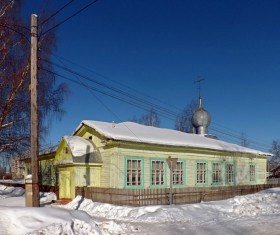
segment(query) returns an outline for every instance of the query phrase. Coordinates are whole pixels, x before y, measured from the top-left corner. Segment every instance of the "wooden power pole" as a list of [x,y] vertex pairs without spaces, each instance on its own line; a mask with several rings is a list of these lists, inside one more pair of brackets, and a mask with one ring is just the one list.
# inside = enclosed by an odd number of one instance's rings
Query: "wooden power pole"
[[32,13],[31,18],[31,82],[30,86],[31,94],[31,160],[32,182],[32,207],[40,207],[39,194],[39,176],[38,166],[39,168],[38,159],[39,150],[38,147],[39,142],[38,139],[38,119],[37,96],[37,88],[38,84],[37,79],[37,73],[38,65],[37,67],[38,37],[38,16]]

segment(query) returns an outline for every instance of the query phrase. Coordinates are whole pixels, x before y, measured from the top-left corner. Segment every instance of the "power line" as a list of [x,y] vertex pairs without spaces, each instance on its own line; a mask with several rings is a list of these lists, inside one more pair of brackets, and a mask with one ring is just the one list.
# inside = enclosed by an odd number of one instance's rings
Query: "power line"
[[[65,61],[71,64],[88,71],[99,76],[108,80],[112,82],[122,86],[140,94],[149,97],[147,98],[151,98],[169,106],[176,108],[180,113],[182,110],[175,106],[169,104],[158,99],[154,97],[152,97],[136,90],[112,79],[99,73],[88,68],[84,66],[78,65],[78,64],[73,62],[70,60],[52,53],[57,59],[60,59]],[[215,122],[212,122],[212,124],[223,127],[224,128],[230,131],[228,134],[229,136],[233,136],[234,134],[234,138],[236,138],[240,140],[242,140],[242,139],[238,134],[237,132],[231,129],[225,127]],[[268,148],[268,147],[270,145],[261,143],[258,141],[264,142],[266,141],[262,140],[261,140],[248,135],[247,134],[248,139],[250,142],[251,143],[257,143]],[[216,132],[223,134],[227,132],[219,128],[217,128]],[[214,128],[211,129],[214,130]]]
[[[240,140],[242,140],[241,136],[226,132],[226,131],[216,128],[210,127],[209,129],[213,130],[217,132],[225,134]],[[265,144],[255,141],[251,140],[248,138],[249,142],[252,143],[268,148],[269,148],[269,146]]]
[[[214,124],[221,127],[221,128],[226,129],[230,132],[232,132],[236,134],[236,135],[241,134],[236,131],[230,128],[224,126],[220,124],[213,122],[212,123]],[[254,137],[246,134],[246,137],[250,138],[248,139],[253,139],[257,141],[266,142],[264,140],[257,138]]]
[[76,75],[85,79],[89,81],[97,84],[101,86],[114,91],[115,92],[119,93],[128,97],[139,102],[145,103],[153,108],[159,109],[160,110],[171,115],[176,116],[177,116],[177,113],[174,112],[169,110],[164,107],[157,105],[147,100],[143,99],[119,89],[108,85],[95,79],[89,77],[81,74],[75,71],[68,68],[66,68],[55,63],[45,60],[47,62],[59,68],[72,74]]
[[0,24],[0,27],[3,27],[8,29],[20,35],[30,43],[30,40],[29,39],[24,33],[20,32],[15,29],[14,29],[6,24]]
[[4,25],[6,25],[12,27],[16,27],[24,29],[28,31],[31,31],[29,30],[31,29],[26,26],[18,24],[9,24],[5,23]]
[[[237,139],[241,140],[243,139],[239,137],[241,136],[237,136],[233,134],[228,134],[230,133],[225,132],[222,130],[215,128],[210,127],[209,129],[210,129],[217,132],[228,135]],[[249,140],[250,143],[252,143],[256,144],[260,146],[269,148],[269,146],[255,141]]]
[[41,27],[46,23],[52,18],[58,14],[65,8],[75,1],[76,0],[72,0],[70,1],[55,12],[52,14],[41,23]]
[[[173,122],[175,119],[178,115],[178,114],[160,106],[154,104],[148,101],[147,101],[123,91],[107,85],[94,79],[92,79],[84,75],[79,74],[79,73],[64,67],[56,64],[49,61],[46,61],[66,71],[86,79],[97,84],[105,87],[121,94],[129,97],[139,102],[141,102],[145,104],[145,105],[149,105],[154,108],[158,111],[164,112],[166,118],[166,113],[170,116],[171,114]],[[228,133],[222,130],[215,128],[209,128],[211,129],[222,134],[226,134],[227,135],[235,138],[239,140],[243,140],[240,137],[231,133]],[[269,148],[268,145],[265,145],[261,143],[254,141],[250,140],[249,139],[250,143],[259,145],[263,147]],[[123,99],[124,98],[117,97],[117,99],[118,99],[127,103],[128,103],[128,101]],[[135,104],[132,104],[131,101],[129,103],[135,106]],[[136,106],[140,108],[144,106],[139,107],[139,104]],[[147,110],[147,106],[143,109]],[[112,96],[111,93],[109,96],[113,97]],[[104,95],[104,91],[102,91],[103,93]],[[169,116],[168,119],[170,119]]]
[[[42,68],[44,70],[55,75],[63,78],[67,80],[87,88],[98,92],[102,94],[126,103],[136,107],[144,110],[149,111],[149,106],[147,106],[147,103],[141,104],[133,102],[122,97],[120,97],[116,95],[99,89],[95,87],[90,86],[82,82],[78,82],[65,76],[51,71],[46,69]],[[170,120],[175,121],[177,116],[177,114],[173,113],[169,113],[168,115],[161,110],[155,110],[158,111],[159,115]],[[238,140],[241,140],[240,136],[237,136],[219,129],[215,128],[209,128],[212,130],[226,136],[232,137]],[[254,141],[250,141],[250,144],[253,144],[263,149],[265,148],[269,148],[269,146]],[[82,76],[78,73],[74,73],[75,76]],[[154,108],[156,108],[155,106],[154,104]]]
[[[240,145],[240,141],[237,136],[233,136],[229,133],[228,133],[221,131],[217,131],[217,130],[213,128],[209,128],[214,133],[218,133],[221,138],[222,135],[222,139],[229,140],[229,141],[237,144]],[[256,144],[256,143],[249,142],[249,144],[248,148],[251,148],[251,146],[254,146],[258,148],[263,150],[264,151],[268,151],[269,147],[270,148],[269,146],[265,146],[265,147],[260,144]],[[244,145],[243,147],[245,147]]]
[[[122,121],[118,115],[114,112],[100,99],[99,98],[94,92],[87,87],[86,87],[89,91],[96,99],[100,103],[104,106],[107,110],[108,111],[114,115],[119,121],[123,123],[123,124],[141,143],[142,141],[128,126]],[[85,85],[79,78],[76,74],[76,77],[81,83]],[[65,66],[65,64],[61,61],[60,61],[63,66]]]
[[84,7],[80,9],[80,10],[68,17],[59,23],[55,25],[49,29],[47,31],[43,32],[41,36],[45,35],[46,34],[52,30],[58,27],[66,22],[72,18],[79,14],[86,9],[97,2],[99,0],[94,0],[94,1],[90,3]]
[[[98,92],[102,94],[118,100],[126,103],[141,109],[147,111],[151,110],[146,106],[142,104],[136,103],[119,96],[116,96],[116,95],[102,90],[95,87],[90,86],[84,83],[79,82],[73,79],[69,78],[65,76],[49,70],[44,68],[39,68],[47,72],[72,82],[82,86]],[[166,116],[166,114],[162,114],[162,112],[159,112],[159,115],[168,119],[174,121],[174,119],[170,117]]]
[[81,68],[85,70],[101,77],[114,83],[123,87],[139,94],[147,97],[152,100],[155,100],[170,107],[174,108],[179,111],[181,111],[183,110],[173,105],[163,101],[157,98],[144,93],[126,85],[109,77],[95,71],[84,66],[78,64],[72,61],[61,56],[55,55],[57,54],[52,53],[52,55],[58,59],[64,60],[65,61],[71,64],[77,66],[75,67]]

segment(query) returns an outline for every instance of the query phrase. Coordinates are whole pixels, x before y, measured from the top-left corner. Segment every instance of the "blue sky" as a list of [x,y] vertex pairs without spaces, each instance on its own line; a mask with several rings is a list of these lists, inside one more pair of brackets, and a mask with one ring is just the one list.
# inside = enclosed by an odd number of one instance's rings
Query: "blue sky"
[[[242,132],[246,133],[250,139],[266,146],[259,146],[252,143],[250,147],[267,151],[273,139],[280,139],[279,120],[280,58],[280,1],[236,0],[193,1],[179,0],[174,1],[160,0],[100,0],[77,16],[66,22],[56,29],[58,42],[55,54],[92,70],[97,73],[90,72],[63,61],[64,65],[80,73],[144,99],[154,97],[151,101],[175,112],[179,112],[193,99],[198,98],[198,89],[193,83],[200,76],[205,79],[202,84],[203,106],[211,113],[212,119],[211,129],[219,129],[231,135],[238,135]],[[51,144],[57,144],[63,135],[70,135],[82,120],[87,119],[115,122],[128,121],[134,116],[141,116],[145,111],[111,98],[69,82],[71,92],[64,106],[66,112],[61,121],[54,120],[47,140]],[[85,0],[73,2],[55,18],[56,22],[63,20],[90,2]],[[38,8],[44,1],[29,1],[25,13],[38,13]],[[160,127],[174,128],[174,121],[161,117]],[[50,1],[49,7],[57,10],[69,1]],[[239,141],[228,135],[222,135],[210,129],[210,133],[216,134],[221,138],[233,142]],[[58,69],[57,72],[73,79],[78,78],[65,73]],[[53,62],[62,63],[54,57]],[[57,83],[66,81],[58,78]],[[125,85],[121,86],[111,80]]]

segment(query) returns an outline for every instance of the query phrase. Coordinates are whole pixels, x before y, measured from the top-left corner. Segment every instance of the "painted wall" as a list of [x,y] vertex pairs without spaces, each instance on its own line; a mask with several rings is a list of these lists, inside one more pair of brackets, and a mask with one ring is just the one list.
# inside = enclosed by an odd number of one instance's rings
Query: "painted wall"
[[78,186],[96,186],[96,187],[100,186],[100,167],[88,166],[83,166],[77,165],[79,166],[75,166],[75,185]]
[[[158,147],[144,146],[140,149],[137,145],[130,148],[118,147],[113,147],[109,153],[109,151],[105,152],[102,156],[104,164],[101,173],[101,178],[106,179],[101,181],[101,186],[105,187],[122,188],[127,187],[125,178],[126,172],[126,158],[139,159],[143,160],[143,172],[144,176],[143,183],[144,188],[149,188],[156,187],[151,185],[151,160],[165,160],[165,184],[159,187],[170,187],[170,173],[167,161],[168,157],[176,158],[184,163],[184,184],[176,187],[197,186],[233,185],[260,184],[264,184],[266,181],[266,158],[247,154],[220,152],[194,150],[185,150],[181,152],[175,151],[168,148],[159,149]],[[201,184],[197,183],[197,162],[205,162],[207,167],[206,176],[206,183]],[[213,163],[221,163],[221,177],[222,179],[220,183],[213,183]],[[226,172],[225,168],[227,164],[234,164],[234,182],[230,183],[226,183]],[[250,181],[250,165],[255,165],[255,181]]]

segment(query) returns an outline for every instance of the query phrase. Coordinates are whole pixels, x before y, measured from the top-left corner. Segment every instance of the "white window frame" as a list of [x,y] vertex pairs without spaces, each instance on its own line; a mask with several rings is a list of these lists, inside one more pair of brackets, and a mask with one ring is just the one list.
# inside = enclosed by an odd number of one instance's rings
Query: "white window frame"
[[226,183],[230,184],[234,183],[234,179],[235,177],[234,173],[235,171],[235,167],[234,163],[226,163],[226,170],[225,168],[226,176]]
[[143,168],[142,170],[143,163],[143,159],[137,159],[130,158],[126,159],[126,187],[136,187],[143,186]]
[[196,183],[199,184],[207,184],[207,162],[196,162]]
[[213,162],[212,165],[212,183],[215,184],[221,184],[222,182],[222,163],[220,162]]
[[177,161],[175,167],[173,168],[172,177],[172,184],[175,185],[184,185],[184,174],[185,176],[184,172],[185,168],[184,170],[185,165],[183,161]]
[[154,186],[160,186],[165,185],[166,181],[165,183],[165,161],[163,160],[151,160],[151,185]]
[[249,167],[249,172],[250,180],[249,178],[250,182],[255,182],[256,180],[256,165],[254,164],[250,164]]

